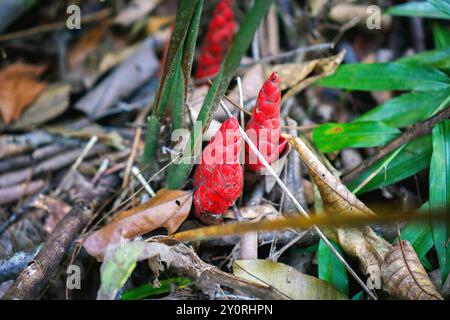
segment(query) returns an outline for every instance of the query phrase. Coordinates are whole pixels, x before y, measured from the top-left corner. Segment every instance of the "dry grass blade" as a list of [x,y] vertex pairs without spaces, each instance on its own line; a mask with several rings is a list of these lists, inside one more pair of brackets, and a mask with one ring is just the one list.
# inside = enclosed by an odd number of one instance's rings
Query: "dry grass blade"
[[120,213],[107,225],[88,236],[84,242],[83,245],[88,252],[99,260],[101,260],[108,245],[118,243],[123,239],[131,239],[162,227],[166,228],[169,234],[174,233],[189,214],[192,202],[192,192],[188,191],[161,189],[155,196],[145,204],[129,210]]
[[382,266],[382,278],[388,292],[395,297],[402,299],[415,300],[442,300],[441,295],[436,291],[418,257],[411,245],[408,241],[401,241],[394,246],[388,253]]

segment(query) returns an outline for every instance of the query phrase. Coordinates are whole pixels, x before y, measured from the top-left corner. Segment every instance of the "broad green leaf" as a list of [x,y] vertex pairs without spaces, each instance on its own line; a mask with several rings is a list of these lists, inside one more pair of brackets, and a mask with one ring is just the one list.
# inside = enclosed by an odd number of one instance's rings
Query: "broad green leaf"
[[[344,294],[348,296],[348,278],[347,271],[340,261],[338,260],[336,256],[328,247],[322,240],[319,241],[318,258],[318,274],[319,278],[330,283],[339,291]],[[343,251],[338,245],[331,241],[330,241],[338,252],[343,256]]]
[[401,16],[415,16],[427,18],[450,19],[450,17],[434,6],[430,3],[425,1],[420,1],[416,2],[411,2],[394,6],[388,9],[386,13],[390,15]]
[[300,300],[338,300],[349,299],[338,291],[330,284],[322,280],[312,276],[301,273],[290,266],[280,263],[264,260],[254,259],[256,260],[236,260],[233,264],[233,272],[236,276],[261,285],[269,285],[275,288],[289,299]]
[[147,297],[170,293],[173,287],[179,288],[180,289],[184,288],[191,283],[191,279],[184,277],[176,277],[176,278],[161,280],[159,287],[154,287],[150,284],[145,284],[139,287],[130,290],[122,294],[121,300],[137,300],[147,298]]
[[395,62],[411,65],[421,66],[425,66],[442,69],[450,68],[450,47],[446,47],[446,48],[427,51],[414,55],[405,57],[398,60]]
[[375,63],[371,64],[349,64],[341,65],[334,74],[326,78],[319,80],[318,84],[322,86],[353,90],[365,90],[369,91],[384,90],[416,90],[420,91],[445,89],[450,87],[450,80],[446,74],[438,70],[432,68],[415,66],[393,63]]
[[101,284],[97,294],[97,300],[114,300],[116,297],[119,289],[123,287],[135,268],[138,261],[157,256],[163,261],[167,263],[171,262],[173,258],[171,253],[166,245],[158,243],[150,243],[143,241],[135,241],[131,242],[124,240],[121,244],[109,247],[106,251],[103,262],[100,269],[101,273],[100,278]]
[[313,134],[313,141],[320,152],[331,152],[340,150],[351,147],[357,148],[372,147],[383,145],[390,141],[399,135],[400,131],[387,125],[382,122],[374,121],[364,121],[366,122],[343,123],[330,123],[322,125],[314,129]]
[[430,92],[414,92],[406,93],[395,98],[389,100],[366,113],[355,120],[355,122],[364,121],[381,121],[393,127],[399,128],[407,126],[426,119],[437,112],[446,107],[450,100],[450,89],[443,90],[438,90]]
[[363,300],[364,296],[364,292],[365,291],[361,290],[352,297],[351,300]]
[[442,12],[450,18],[450,2],[447,0],[428,0],[433,6]]
[[[223,60],[220,68],[206,96],[196,121],[202,124],[203,132],[207,130],[212,119],[211,116],[217,108],[230,83],[233,78],[242,58],[245,54],[262,19],[268,11],[273,1],[274,0],[261,0],[255,1],[241,24],[239,31],[235,36],[232,44]],[[169,188],[174,189],[181,188],[185,183],[191,171],[193,164],[190,157],[201,147],[201,136],[194,135],[194,129],[191,130],[190,141],[183,152],[183,156],[188,157],[181,163],[172,167],[167,178]]]
[[436,23],[433,27],[433,36],[435,47],[438,49],[443,49],[449,47],[450,47],[450,28]]
[[[432,133],[432,138],[433,150],[430,167],[429,190],[429,198],[430,212],[450,212],[450,120],[445,120],[434,127]],[[450,270],[450,245],[448,245],[448,240],[450,236],[450,221],[448,218],[445,222],[441,221],[432,221],[433,238],[438,257],[443,284]]]
[[[404,148],[387,166],[387,167],[376,174],[373,179],[357,192],[359,194],[373,190],[382,187],[387,186],[407,178],[427,168],[430,164],[432,149],[430,134],[419,138],[408,143]],[[387,155],[386,157],[381,159],[376,163],[347,184],[347,187],[351,190],[355,189],[358,186],[370,175],[379,168],[380,164],[384,163],[385,159],[391,155]]]
[[[409,241],[413,247],[419,258],[422,260],[428,252],[434,245],[432,233],[431,226],[429,222],[409,222],[401,229],[401,239]],[[429,206],[428,201],[417,211],[423,214],[429,214]]]

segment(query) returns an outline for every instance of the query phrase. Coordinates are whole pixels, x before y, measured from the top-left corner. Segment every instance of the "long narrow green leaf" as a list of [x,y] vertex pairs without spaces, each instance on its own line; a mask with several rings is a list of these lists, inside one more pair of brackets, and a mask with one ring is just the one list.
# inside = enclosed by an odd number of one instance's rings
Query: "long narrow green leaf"
[[429,2],[435,7],[449,17],[450,17],[450,2],[447,0],[428,0],[428,2]]
[[437,49],[443,49],[447,47],[450,47],[450,28],[441,25],[436,23],[433,27],[433,36],[434,44]]
[[[319,243],[318,256],[318,274],[319,278],[330,283],[339,291],[344,294],[348,296],[348,277],[347,272],[345,268],[335,255],[321,239]],[[343,251],[338,245],[331,241],[330,241],[339,253],[343,256]]]
[[[409,241],[413,247],[419,258],[422,260],[428,252],[434,245],[432,233],[431,226],[429,222],[409,222],[401,229],[401,239]],[[423,214],[429,214],[429,203],[427,202],[417,211]]]
[[401,16],[415,16],[427,18],[450,19],[450,17],[445,14],[430,3],[425,1],[421,1],[417,2],[411,2],[394,6],[388,9],[386,13],[390,15]]
[[442,69],[449,68],[450,66],[450,47],[446,47],[446,48],[427,51],[414,55],[405,57],[398,60],[395,62],[406,64],[420,66],[425,66]]
[[[373,179],[357,192],[359,194],[373,190],[382,187],[387,186],[407,178],[427,168],[430,164],[431,155],[432,151],[431,136],[427,135],[410,142],[406,146],[387,166],[387,168],[377,173]],[[387,157],[381,159],[376,163],[356,178],[348,183],[347,185],[350,190],[354,189],[358,186],[382,164],[389,155],[385,156]]]
[[382,122],[374,121],[368,121],[364,122],[344,123],[330,123],[322,125],[314,129],[313,134],[313,141],[320,152],[331,152],[340,150],[351,147],[356,148],[381,146],[392,140],[400,134],[400,131],[387,125]]
[[339,66],[338,70],[332,75],[318,81],[318,84],[322,86],[353,90],[365,90],[369,91],[380,90],[436,90],[450,88],[450,80],[446,74],[436,69],[392,63],[375,63],[373,64],[348,64]]
[[439,90],[428,92],[414,92],[406,93],[395,98],[389,100],[366,113],[355,120],[355,122],[364,121],[381,121],[393,127],[400,128],[407,126],[426,119],[448,105],[450,101],[450,87],[449,89]]
[[191,283],[191,279],[184,277],[176,277],[176,278],[161,280],[159,287],[154,287],[150,284],[146,284],[123,293],[121,300],[137,300],[146,298],[151,296],[162,295],[160,294],[170,293],[174,285],[177,288],[184,288]]
[[[153,106],[152,114],[149,118],[144,153],[144,161],[148,163],[155,159],[158,146],[160,126],[160,120],[165,115],[166,111],[172,91],[172,86],[174,85],[177,72],[181,69],[185,72],[190,72],[192,66],[193,52],[185,52],[185,40],[197,34],[198,30],[191,29],[198,29],[198,22],[203,1],[197,0],[180,0],[178,5],[176,18],[170,42],[162,72],[159,86]],[[187,50],[195,51],[195,42],[186,46]]]
[[[259,0],[254,2],[241,25],[239,31],[234,37],[232,45],[226,55],[211,87],[210,88],[197,118],[197,122],[201,123],[204,133],[209,126],[211,120],[211,116],[217,108],[231,81],[236,71],[240,64],[241,59],[250,46],[253,37],[262,19],[268,11],[273,1],[274,0]],[[191,159],[187,159],[184,163],[180,163],[172,170],[167,180],[169,188],[176,189],[183,186],[193,166]],[[191,149],[185,151],[183,154],[190,157],[201,145],[201,137],[195,136],[192,130],[190,141],[186,147]]]
[[[432,138],[433,150],[430,167],[429,190],[429,203],[431,212],[450,212],[450,120],[445,120],[434,127],[432,133]],[[450,236],[450,219],[444,223],[441,221],[432,221],[433,237],[438,257],[442,278],[444,283],[450,270],[450,245],[448,245],[448,240]]]

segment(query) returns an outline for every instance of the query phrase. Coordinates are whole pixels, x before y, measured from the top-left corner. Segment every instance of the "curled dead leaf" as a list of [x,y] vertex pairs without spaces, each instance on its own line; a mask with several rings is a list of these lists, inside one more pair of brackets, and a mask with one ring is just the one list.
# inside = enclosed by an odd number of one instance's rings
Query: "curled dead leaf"
[[39,65],[33,65],[21,63],[16,63],[8,66],[0,71],[0,111],[3,121],[6,125],[19,118],[25,108],[29,106],[41,93],[46,87],[46,83],[42,82],[37,79],[45,70],[47,66]]
[[169,234],[174,233],[189,214],[192,202],[192,192],[188,191],[176,190],[162,189],[157,192],[155,196],[146,203],[135,208],[120,213],[107,225],[88,236],[82,244],[88,252],[99,260],[102,260],[105,251],[108,245],[119,243],[124,239],[131,239],[162,227],[166,229]]
[[283,103],[288,98],[295,95],[305,88],[321,78],[328,76],[334,73],[337,68],[341,63],[345,54],[345,49],[333,56],[299,63],[293,63],[281,64],[268,67],[265,70],[266,77],[274,72],[278,72],[280,79],[280,87],[282,91],[287,90],[283,95],[282,99]]
[[63,201],[59,199],[47,196],[41,195],[33,204],[33,206],[49,213],[45,221],[44,230],[50,234],[54,231],[57,225],[62,219],[72,208]]
[[381,268],[381,275],[387,291],[396,298],[412,300],[444,300],[438,292],[437,292],[409,241],[403,241],[397,243],[387,254]]

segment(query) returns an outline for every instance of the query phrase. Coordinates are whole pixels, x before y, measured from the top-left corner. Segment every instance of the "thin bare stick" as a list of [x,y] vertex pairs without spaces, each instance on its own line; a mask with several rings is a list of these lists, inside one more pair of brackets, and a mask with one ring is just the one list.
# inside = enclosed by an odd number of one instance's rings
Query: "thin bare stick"
[[419,137],[429,133],[434,125],[450,117],[450,108],[446,108],[432,117],[413,126],[398,137],[392,141],[387,145],[378,150],[373,156],[365,160],[360,164],[345,175],[343,177],[341,182],[346,183],[352,180],[361,174],[365,170],[369,168],[376,162],[385,156],[398,148],[404,144]]
[[[253,142],[247,135],[243,128],[239,125],[239,131],[241,135],[247,143],[252,151],[256,154],[258,158],[265,167],[267,171],[271,174],[277,183],[286,194],[292,201],[299,212],[306,217],[309,218],[309,216],[305,209],[302,207],[295,197],[283,182],[270,165],[266,160],[261,154],[258,149]],[[377,300],[377,298],[359,277],[356,273],[342,256],[335,248],[328,239],[325,235],[318,227],[314,225],[314,229],[318,234],[319,236],[340,261],[352,276],[360,285],[372,299]],[[231,113],[225,104],[220,100],[220,104],[229,117],[233,117]]]

